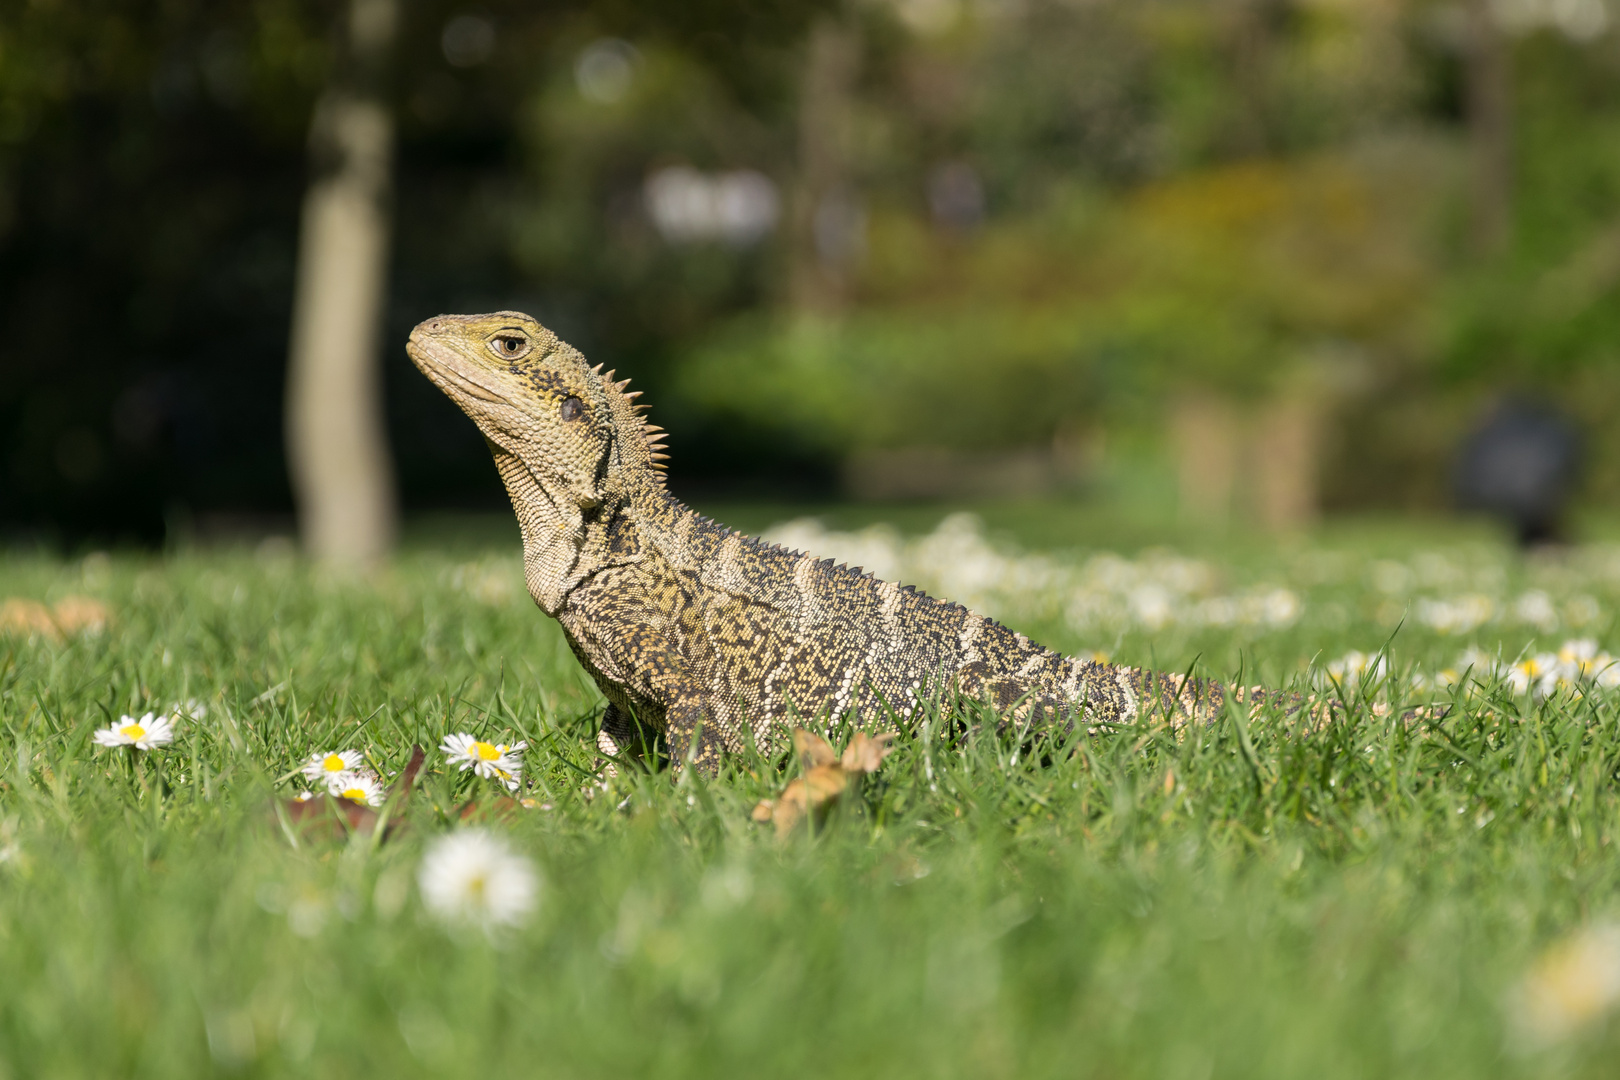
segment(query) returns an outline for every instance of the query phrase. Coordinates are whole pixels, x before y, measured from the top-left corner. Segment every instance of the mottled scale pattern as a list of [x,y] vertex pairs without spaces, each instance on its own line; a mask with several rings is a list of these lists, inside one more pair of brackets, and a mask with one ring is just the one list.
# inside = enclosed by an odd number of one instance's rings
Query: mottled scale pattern
[[526,582],[538,606],[559,620],[576,655],[609,700],[598,745],[612,755],[662,740],[677,768],[690,763],[712,773],[726,753],[752,743],[770,751],[786,745],[794,725],[818,728],[849,714],[868,726],[911,725],[919,710],[955,694],[986,701],[1020,727],[1127,724],[1153,710],[1174,723],[1214,715],[1225,692],[1219,686],[1062,656],[961,605],[729,530],[682,505],[663,486],[661,434],[646,423],[634,394],[524,314],[502,312],[478,316],[439,316],[413,330],[408,352],[419,367],[473,419],[488,440],[519,520],[524,543]]

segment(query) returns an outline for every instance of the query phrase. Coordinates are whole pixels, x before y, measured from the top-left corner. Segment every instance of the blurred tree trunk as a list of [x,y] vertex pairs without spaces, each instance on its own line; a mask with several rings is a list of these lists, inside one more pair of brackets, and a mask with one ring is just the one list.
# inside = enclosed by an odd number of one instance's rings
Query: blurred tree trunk
[[1192,393],[1174,402],[1170,417],[1172,442],[1176,458],[1180,507],[1184,515],[1207,524],[1224,525],[1231,513],[1238,473],[1239,435],[1234,411],[1223,397],[1208,393]]
[[1500,251],[1510,237],[1513,182],[1511,114],[1511,59],[1508,45],[1492,17],[1489,0],[1468,0],[1467,77],[1467,116],[1472,146],[1472,172],[1473,236],[1476,249],[1487,254]]
[[1320,433],[1324,419],[1320,402],[1313,396],[1300,393],[1281,393],[1261,407],[1252,439],[1255,514],[1262,526],[1272,532],[1296,532],[1312,525],[1319,513],[1319,483]]
[[347,23],[330,83],[316,105],[310,136],[311,179],[303,205],[286,403],[287,449],[302,541],[309,555],[331,564],[366,567],[384,557],[393,543],[397,517],[393,473],[384,424],[379,350],[389,244],[393,121],[383,97],[384,77],[398,19],[398,0],[350,0]]
[[1231,58],[1232,76],[1236,91],[1233,102],[1237,111],[1230,124],[1229,149],[1240,156],[1263,156],[1272,149],[1272,55],[1276,47],[1277,23],[1283,17],[1279,0],[1240,0],[1225,11],[1227,47]]
[[799,178],[793,201],[790,241],[790,300],[795,311],[825,315],[838,313],[847,301],[850,269],[864,242],[864,216],[850,181],[851,102],[860,59],[860,39],[853,27],[835,16],[825,16],[812,26],[801,87],[799,114]]

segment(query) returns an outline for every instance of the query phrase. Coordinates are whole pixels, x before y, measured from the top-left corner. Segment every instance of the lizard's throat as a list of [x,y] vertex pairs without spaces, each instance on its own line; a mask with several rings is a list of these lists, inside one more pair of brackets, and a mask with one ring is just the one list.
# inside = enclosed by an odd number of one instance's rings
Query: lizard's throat
[[494,448],[497,467],[511,499],[519,524],[523,542],[526,586],[535,602],[549,614],[555,615],[561,608],[568,594],[588,570],[580,565],[580,555],[585,543],[587,514],[595,517],[596,509],[584,510],[571,499],[556,497],[544,480],[515,455]]

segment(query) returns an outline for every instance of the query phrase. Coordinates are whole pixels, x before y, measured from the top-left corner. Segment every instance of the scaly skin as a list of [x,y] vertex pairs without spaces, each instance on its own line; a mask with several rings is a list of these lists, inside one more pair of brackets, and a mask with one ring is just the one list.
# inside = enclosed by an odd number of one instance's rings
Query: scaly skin
[[906,724],[924,706],[952,693],[984,699],[1023,727],[1121,724],[1155,711],[1174,723],[1216,715],[1225,694],[1221,686],[1060,655],[962,606],[732,531],[688,509],[665,490],[659,429],[647,423],[632,393],[526,314],[500,313],[427,319],[413,330],[407,348],[414,363],[474,420],[488,442],[521,524],[527,589],[539,607],[560,622],[577,657],[609,700],[598,742],[609,755],[638,747],[645,733],[664,738],[675,768],[689,762],[712,775],[726,751],[739,751],[749,738],[766,751],[787,744],[792,727],[854,712],[864,725]]

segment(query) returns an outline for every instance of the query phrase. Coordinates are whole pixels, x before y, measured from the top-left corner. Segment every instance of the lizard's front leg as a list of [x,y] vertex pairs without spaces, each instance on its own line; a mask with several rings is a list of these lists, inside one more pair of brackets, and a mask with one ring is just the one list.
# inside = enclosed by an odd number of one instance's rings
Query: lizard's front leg
[[616,662],[636,677],[652,698],[662,705],[664,713],[664,734],[670,750],[672,768],[679,770],[690,762],[707,775],[717,775],[724,747],[722,735],[713,719],[707,715],[700,686],[689,674],[681,657],[656,630],[644,625],[628,627],[606,643]]
[[610,779],[617,775],[617,763],[624,760],[647,761],[655,756],[655,733],[644,726],[637,718],[614,702],[610,702],[603,714],[597,736],[597,749],[602,756],[597,763],[596,769]]

